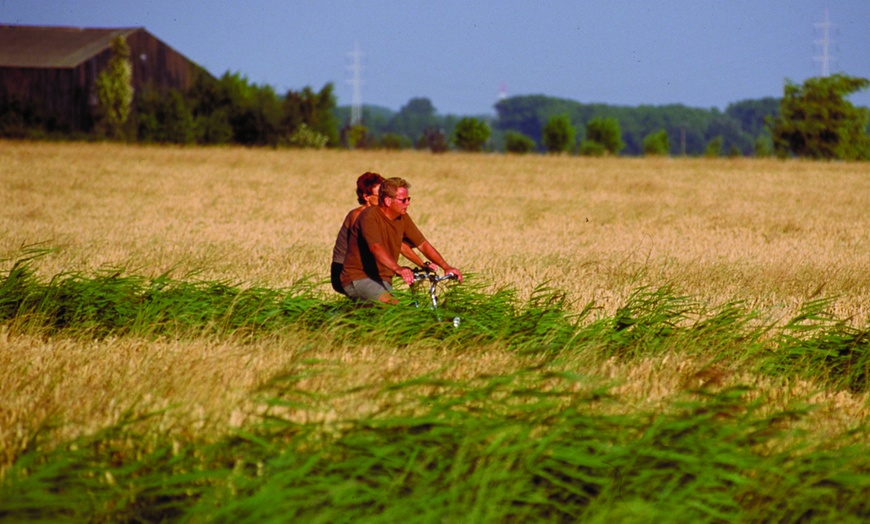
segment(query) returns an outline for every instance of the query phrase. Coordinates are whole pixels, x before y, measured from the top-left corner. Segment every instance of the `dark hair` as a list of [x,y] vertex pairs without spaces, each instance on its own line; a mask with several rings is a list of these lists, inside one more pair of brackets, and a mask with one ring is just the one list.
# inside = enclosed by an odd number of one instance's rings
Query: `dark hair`
[[359,204],[364,205],[366,196],[372,194],[374,186],[381,185],[384,179],[381,175],[373,172],[366,172],[357,178],[357,185],[356,192]]
[[410,189],[410,184],[404,179],[398,177],[394,177],[385,180],[382,182],[379,194],[379,204],[383,206],[385,197],[396,198],[398,189],[401,188]]

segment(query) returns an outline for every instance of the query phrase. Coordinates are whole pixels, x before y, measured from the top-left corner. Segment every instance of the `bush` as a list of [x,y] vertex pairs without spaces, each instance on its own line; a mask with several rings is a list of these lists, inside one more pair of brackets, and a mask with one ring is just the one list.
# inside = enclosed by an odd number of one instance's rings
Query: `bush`
[[136,114],[138,139],[145,142],[188,144],[196,140],[198,131],[202,133],[204,125],[198,130],[191,112],[181,93],[173,89],[167,94],[151,89],[146,89],[136,100]]
[[341,140],[345,147],[352,149],[357,148],[366,148],[369,144],[368,130],[365,126],[359,125],[344,127],[341,132]]
[[311,148],[318,149],[326,147],[329,139],[327,136],[315,131],[303,123],[297,129],[292,135],[287,138],[286,144],[292,147],[305,148]]
[[547,122],[542,130],[542,140],[547,151],[553,153],[560,153],[570,151],[574,144],[576,132],[567,115],[558,115],[550,118]]
[[517,131],[509,131],[505,133],[505,148],[507,152],[521,154],[525,154],[535,150],[537,146],[533,139]]
[[0,101],[0,137],[9,138],[28,138],[44,134],[45,129],[44,120],[36,104],[13,99]]
[[754,146],[754,150],[755,156],[761,158],[768,157],[772,156],[774,152],[772,138],[771,140],[770,136],[763,135],[758,137],[755,141]]
[[197,134],[201,143],[206,144],[220,145],[229,143],[233,137],[233,129],[230,123],[228,113],[225,108],[221,108],[207,115],[201,116],[196,118]]
[[704,156],[711,158],[720,156],[724,145],[724,139],[720,136],[716,136],[708,142],[707,146],[705,147]]
[[395,133],[388,132],[383,135],[380,140],[380,146],[385,149],[398,150],[406,148],[410,146],[410,142],[407,138]]
[[[594,142],[601,145],[604,151],[616,155],[626,146],[622,140],[619,122],[613,117],[605,118],[593,118],[586,124],[586,141],[590,142]],[[597,151],[598,148],[592,147],[591,151]]]
[[581,155],[588,156],[604,156],[608,151],[606,147],[602,144],[596,141],[588,140],[581,140],[579,151]]
[[489,126],[484,122],[475,118],[469,117],[463,117],[457,124],[454,131],[453,141],[456,146],[463,151],[478,152],[482,150],[484,145],[489,138],[491,133]]
[[445,153],[448,149],[448,140],[443,130],[436,127],[430,127],[425,130],[424,133],[415,146],[419,149],[424,149],[428,148],[432,153]]
[[669,138],[666,131],[663,129],[656,132],[648,134],[643,140],[643,151],[645,155],[660,155],[665,156],[669,154],[670,148]]

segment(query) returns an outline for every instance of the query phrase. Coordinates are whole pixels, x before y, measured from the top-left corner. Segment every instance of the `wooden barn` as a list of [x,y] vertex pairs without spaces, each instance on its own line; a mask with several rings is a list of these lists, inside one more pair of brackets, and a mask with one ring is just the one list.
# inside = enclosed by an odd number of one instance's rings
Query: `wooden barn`
[[208,74],[200,67],[142,28],[89,28],[0,25],[0,104],[14,103],[35,108],[44,118],[51,119],[57,128],[78,131],[90,130],[94,122],[94,113],[97,103],[94,88],[96,79],[111,59],[111,43],[117,36],[123,37],[129,45],[133,88],[136,93],[146,86],[162,90],[173,88],[184,91],[190,87],[197,74]]

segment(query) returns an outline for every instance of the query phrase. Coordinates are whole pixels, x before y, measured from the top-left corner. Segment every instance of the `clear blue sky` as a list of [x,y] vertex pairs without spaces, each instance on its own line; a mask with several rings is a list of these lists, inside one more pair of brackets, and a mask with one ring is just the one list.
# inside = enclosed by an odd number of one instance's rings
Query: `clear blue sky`
[[[491,113],[503,85],[508,96],[542,94],[584,102],[634,106],[679,103],[694,107],[723,109],[733,101],[782,95],[785,78],[798,83],[822,72],[821,24],[827,10],[831,24],[829,70],[870,79],[870,0],[645,0],[516,2],[483,0],[391,1],[211,0],[0,0],[0,23],[92,27],[142,27],[218,77],[228,71],[241,74],[253,83],[272,85],[279,93],[308,86],[318,90],[328,82],[334,83],[339,106],[352,103],[351,54],[356,44],[362,52],[361,101],[397,110],[414,97],[428,97],[440,114],[473,115]],[[870,106],[870,90],[851,97],[854,104]]]

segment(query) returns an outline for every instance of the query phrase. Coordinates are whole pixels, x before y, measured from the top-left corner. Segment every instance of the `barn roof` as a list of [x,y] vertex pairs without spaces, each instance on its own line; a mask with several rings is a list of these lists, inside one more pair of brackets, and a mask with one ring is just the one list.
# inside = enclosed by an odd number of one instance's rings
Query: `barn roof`
[[122,28],[106,29],[61,27],[0,25],[0,67],[41,68],[73,68],[96,54],[110,47],[113,39],[118,36],[125,37],[144,28]]

